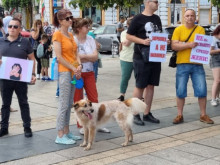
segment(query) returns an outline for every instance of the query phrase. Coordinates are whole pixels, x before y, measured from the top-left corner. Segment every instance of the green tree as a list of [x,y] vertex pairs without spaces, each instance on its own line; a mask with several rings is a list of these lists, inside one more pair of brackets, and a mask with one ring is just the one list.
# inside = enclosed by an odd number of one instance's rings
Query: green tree
[[23,8],[31,8],[32,6],[32,0],[2,0],[3,5],[6,9],[15,8],[18,10],[18,7]]
[[220,0],[208,0],[212,2],[211,3],[219,9],[220,9]]
[[101,9],[105,10],[110,7],[113,7],[115,4],[117,9],[118,7],[123,8],[127,8],[132,7],[136,5],[138,5],[144,2],[142,1],[144,0],[71,0],[69,4],[76,8],[78,6],[81,8],[79,9],[89,8],[93,6],[96,6],[100,8]]

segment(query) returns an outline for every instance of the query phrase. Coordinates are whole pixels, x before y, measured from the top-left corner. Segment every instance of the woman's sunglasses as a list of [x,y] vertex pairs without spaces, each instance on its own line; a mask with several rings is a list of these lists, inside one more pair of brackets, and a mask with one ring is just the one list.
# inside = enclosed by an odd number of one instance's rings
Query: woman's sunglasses
[[70,16],[68,17],[65,18],[66,21],[73,20],[73,16]]
[[8,28],[12,29],[10,28],[18,29],[19,26],[17,25],[8,25]]

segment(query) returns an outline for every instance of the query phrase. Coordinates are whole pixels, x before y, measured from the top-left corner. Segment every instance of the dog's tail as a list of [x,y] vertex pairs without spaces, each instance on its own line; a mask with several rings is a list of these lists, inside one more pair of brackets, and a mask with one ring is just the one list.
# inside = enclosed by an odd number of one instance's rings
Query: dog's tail
[[124,102],[127,106],[131,108],[132,113],[135,114],[142,112],[144,112],[144,111],[147,107],[147,105],[141,100],[137,98],[131,98],[124,101]]

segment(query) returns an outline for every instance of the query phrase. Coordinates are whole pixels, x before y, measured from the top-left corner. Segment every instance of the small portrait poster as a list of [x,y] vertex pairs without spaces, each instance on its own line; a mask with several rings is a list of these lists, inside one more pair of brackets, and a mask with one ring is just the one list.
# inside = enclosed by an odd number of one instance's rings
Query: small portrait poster
[[213,37],[211,36],[204,35],[198,34],[196,34],[194,41],[198,43],[198,47],[197,45],[196,47],[192,49],[190,58],[190,62],[192,62],[204,64],[209,64],[210,54],[210,50]]
[[151,33],[150,40],[151,38],[150,50],[149,61],[154,62],[165,62],[166,60],[167,47],[167,43],[168,35],[164,33]]
[[2,57],[2,63],[0,66],[0,79],[5,79],[15,81],[29,82],[31,81],[33,65],[33,61],[31,60],[27,60],[15,58],[7,57]]

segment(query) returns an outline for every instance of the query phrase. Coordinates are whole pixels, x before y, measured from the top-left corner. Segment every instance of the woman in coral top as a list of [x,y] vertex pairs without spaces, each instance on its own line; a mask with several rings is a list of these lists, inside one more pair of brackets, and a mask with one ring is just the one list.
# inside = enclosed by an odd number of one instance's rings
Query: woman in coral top
[[60,94],[58,106],[57,125],[58,135],[55,142],[59,144],[74,144],[77,140],[82,139],[78,136],[74,136],[71,132],[70,134],[69,126],[71,107],[73,103],[73,98],[75,90],[75,86],[70,83],[74,74],[78,78],[82,77],[81,76],[82,65],[78,56],[77,55],[77,46],[73,38],[72,34],[68,32],[68,28],[72,25],[73,19],[72,13],[68,10],[64,9],[60,9],[58,13],[55,14],[54,19],[54,25],[60,29],[53,34],[53,43],[56,56],[58,61],[59,79]]

